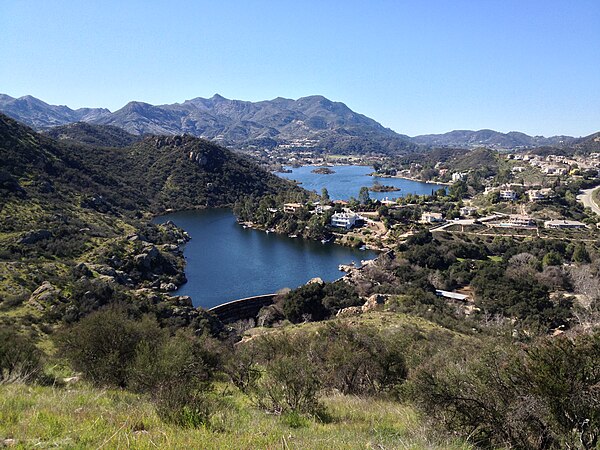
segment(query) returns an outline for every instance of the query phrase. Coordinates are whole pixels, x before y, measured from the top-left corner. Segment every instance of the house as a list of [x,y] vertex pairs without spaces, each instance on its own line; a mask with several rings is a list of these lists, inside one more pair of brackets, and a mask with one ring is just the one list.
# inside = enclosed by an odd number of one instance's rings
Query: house
[[521,173],[525,171],[525,167],[521,166],[516,166],[511,169],[512,174],[513,173]]
[[434,223],[443,222],[443,217],[441,213],[427,212],[423,212],[421,218],[421,223]]
[[461,172],[459,173],[453,173],[452,176],[452,181],[454,182],[461,181],[469,174],[465,172]]
[[530,202],[543,201],[548,199],[552,197],[552,189],[548,188],[544,189],[536,190],[531,190],[527,191],[527,194],[529,198]]
[[500,193],[500,199],[502,200],[515,201],[517,197],[517,193],[511,189],[507,189],[505,190],[501,190]]
[[536,226],[535,221],[531,217],[523,215],[510,215],[507,220],[498,224],[503,227],[526,228],[531,228]]
[[471,216],[475,214],[479,208],[470,206],[465,206],[460,208],[460,212],[461,216]]
[[340,213],[336,213],[332,215],[331,220],[331,226],[341,228],[349,229],[356,225],[356,222],[361,218],[358,214],[350,212],[344,212]]
[[556,176],[563,175],[567,174],[567,168],[555,166],[547,166],[542,169],[542,172],[550,176]]
[[303,205],[298,203],[285,203],[283,208],[284,212],[289,213],[294,213],[303,207]]
[[330,205],[316,205],[314,211],[314,213],[318,214],[322,214],[327,211],[332,209],[333,207]]
[[544,222],[545,228],[554,229],[581,229],[588,227],[583,223],[578,221],[566,220],[550,220]]

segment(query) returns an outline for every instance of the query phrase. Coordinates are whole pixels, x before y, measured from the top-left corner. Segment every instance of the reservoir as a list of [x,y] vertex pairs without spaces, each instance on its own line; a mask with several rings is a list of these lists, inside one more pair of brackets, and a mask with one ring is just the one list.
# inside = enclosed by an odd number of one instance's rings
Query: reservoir
[[428,183],[399,178],[375,177],[367,175],[374,171],[373,166],[340,165],[329,167],[336,173],[330,174],[317,174],[311,172],[318,167],[312,166],[304,166],[296,168],[287,167],[292,173],[277,173],[282,177],[300,182],[300,186],[309,191],[315,191],[320,194],[323,187],[327,188],[331,200],[347,200],[353,197],[357,198],[361,187],[370,187],[376,181],[383,185],[398,187],[400,191],[384,192],[370,192],[370,198],[382,200],[387,197],[392,200],[410,193],[420,195],[429,195],[436,190],[447,187],[439,184]]
[[[319,241],[310,241],[242,227],[238,225],[230,209],[207,209],[172,213],[158,218],[154,222],[161,223],[171,220],[189,233],[192,239],[186,245],[184,251],[187,263],[185,270],[188,282],[172,294],[190,296],[195,306],[208,308],[236,299],[263,294],[273,293],[285,287],[295,288],[315,277],[331,282],[344,274],[337,269],[340,264],[350,264],[353,260],[359,266],[361,260],[376,258],[377,253],[369,250],[363,251],[333,244],[323,244]],[[357,198],[360,187],[372,185],[376,179],[382,184],[400,187],[401,191],[380,193],[370,192],[371,199],[396,198],[410,193],[427,194],[445,186],[395,178],[380,178],[368,176],[374,168],[365,166],[333,166],[334,174],[326,175],[311,173],[315,166],[303,166],[281,176],[302,182],[301,187],[320,193],[323,187],[327,188],[332,199],[348,199],[353,196]]]
[[368,250],[362,251],[333,244],[323,244],[319,241],[307,241],[299,238],[293,239],[283,235],[250,229],[245,229],[237,223],[230,209],[209,209],[178,212],[159,217],[154,222],[161,223],[171,220],[189,233],[192,239],[186,245],[184,251],[187,264],[185,270],[188,282],[172,294],[191,296],[194,306],[210,307],[236,299],[275,292],[284,287],[295,288],[318,276],[326,281],[332,281],[344,275],[338,269],[339,264],[349,264],[354,260],[358,266],[361,260],[374,258],[378,253]]

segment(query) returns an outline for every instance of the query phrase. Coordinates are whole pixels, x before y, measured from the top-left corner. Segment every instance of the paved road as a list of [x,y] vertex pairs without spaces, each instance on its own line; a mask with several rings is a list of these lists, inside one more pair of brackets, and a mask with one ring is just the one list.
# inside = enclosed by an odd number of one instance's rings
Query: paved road
[[576,197],[585,207],[588,207],[596,214],[600,215],[600,208],[593,198],[593,193],[598,187],[588,189],[580,191],[582,192]]

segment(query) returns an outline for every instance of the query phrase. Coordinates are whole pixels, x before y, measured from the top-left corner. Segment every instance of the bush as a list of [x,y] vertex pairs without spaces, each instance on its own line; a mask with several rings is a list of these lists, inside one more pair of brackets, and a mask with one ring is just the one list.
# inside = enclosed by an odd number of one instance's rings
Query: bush
[[238,384],[243,380],[242,386],[256,404],[260,407],[268,411],[279,414],[295,413],[319,416],[323,415],[323,409],[318,399],[322,384],[320,374],[312,358],[312,340],[305,336],[294,336],[283,333],[276,335],[265,336],[255,339],[249,343],[239,346],[236,350],[236,357],[246,363],[237,366],[242,370],[231,378]]
[[39,351],[35,346],[31,338],[20,333],[12,327],[3,327],[0,331],[0,383],[13,382],[26,382],[37,378],[42,371],[41,359],[41,355]]
[[590,336],[584,335],[571,340],[565,337],[545,338],[524,349],[512,347],[492,348],[465,360],[456,357],[450,364],[441,353],[439,358],[416,372],[411,381],[412,392],[418,406],[431,418],[442,423],[452,431],[460,433],[479,445],[531,449],[596,448],[600,437],[600,369],[597,364],[600,357],[600,334]]
[[407,371],[401,345],[394,337],[384,336],[375,329],[364,327],[359,328],[337,323],[331,323],[320,329],[316,341],[316,353],[317,357],[315,363],[319,365],[320,372],[326,387],[337,390],[346,394],[371,394],[392,389],[402,383],[406,377]]
[[96,385],[120,387],[127,387],[131,368],[136,358],[138,345],[142,342],[154,350],[164,338],[164,331],[160,329],[155,320],[149,317],[145,317],[140,321],[131,320],[122,308],[114,306],[94,312],[55,336],[56,342],[60,351],[68,359],[75,370],[82,372],[84,377]]

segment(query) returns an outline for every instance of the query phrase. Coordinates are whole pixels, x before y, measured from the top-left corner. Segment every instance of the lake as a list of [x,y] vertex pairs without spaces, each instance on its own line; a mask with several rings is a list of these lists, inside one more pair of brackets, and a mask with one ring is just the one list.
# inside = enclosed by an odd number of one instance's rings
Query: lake
[[[318,276],[326,281],[332,281],[344,275],[338,269],[338,265],[374,258],[377,254],[371,251],[361,251],[333,244],[323,244],[318,241],[306,241],[299,238],[293,239],[286,236],[240,227],[229,209],[208,209],[210,210],[177,212],[157,218],[154,222],[161,223],[171,220],[189,233],[192,239],[185,247],[184,252],[187,263],[185,270],[188,282],[173,294],[191,296],[195,306],[210,307],[240,298],[275,292],[286,287],[295,288]],[[326,175],[310,173],[314,166],[303,166],[281,176],[301,181],[303,188],[320,192],[323,187],[327,188],[331,198],[347,200],[352,196],[357,197],[361,186],[372,186],[376,179],[382,184],[400,187],[401,191],[382,193],[370,192],[372,198],[396,198],[410,193],[427,194],[445,186],[395,178],[381,178],[367,176],[374,168],[365,166],[333,166],[334,174]]]
[[295,288],[318,276],[326,281],[332,281],[344,275],[338,270],[338,266],[376,257],[377,253],[369,250],[362,251],[333,244],[323,244],[319,241],[306,241],[300,238],[292,239],[283,235],[244,228],[237,223],[230,209],[209,209],[207,210],[178,212],[159,217],[154,222],[161,223],[171,220],[189,233],[192,239],[186,245],[184,251],[187,264],[185,270],[188,282],[173,294],[191,296],[194,305],[207,308],[239,298],[275,292],[284,287]]
[[370,187],[376,181],[383,185],[390,185],[400,188],[400,191],[388,192],[370,192],[370,198],[382,200],[387,197],[391,200],[401,197],[409,193],[421,195],[430,194],[434,191],[447,186],[437,184],[420,182],[399,178],[390,178],[374,177],[366,175],[374,171],[373,167],[365,166],[342,165],[329,167],[336,173],[332,174],[316,174],[311,171],[318,167],[312,166],[304,166],[297,168],[285,167],[293,172],[289,173],[277,173],[282,177],[298,181],[304,189],[313,190],[320,194],[323,187],[327,188],[331,200],[347,200],[351,197],[357,198],[361,187],[365,186]]

